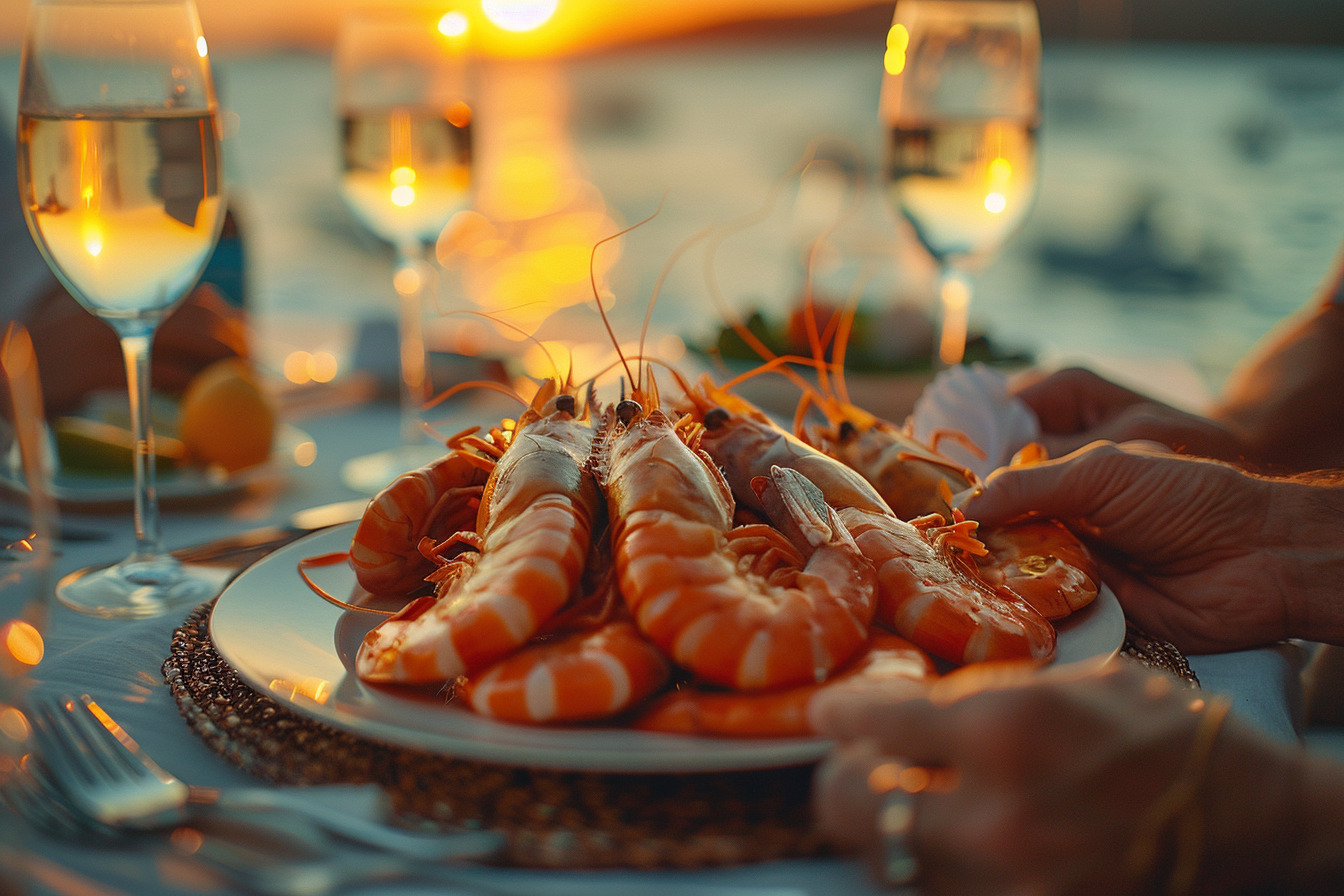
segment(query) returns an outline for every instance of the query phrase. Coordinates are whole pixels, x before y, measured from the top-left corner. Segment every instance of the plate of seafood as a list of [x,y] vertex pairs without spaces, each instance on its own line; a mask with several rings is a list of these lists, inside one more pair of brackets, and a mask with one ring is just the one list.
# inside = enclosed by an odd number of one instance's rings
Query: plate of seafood
[[975,475],[872,416],[824,406],[830,423],[787,433],[749,404],[702,379],[664,409],[651,373],[614,407],[590,408],[569,384],[546,380],[515,422],[485,431],[469,430],[450,439],[443,457],[394,481],[372,500],[361,522],[318,532],[269,556],[237,578],[219,598],[210,624],[219,654],[252,686],[301,713],[369,738],[465,759],[559,769],[634,773],[724,771],[810,763],[829,747],[807,727],[807,705],[819,690],[892,679],[925,680],[980,661],[1100,662],[1114,655],[1124,639],[1124,617],[1114,596],[1101,582],[1085,546],[1057,521],[1037,519],[983,531],[949,506],[953,493],[975,484]]

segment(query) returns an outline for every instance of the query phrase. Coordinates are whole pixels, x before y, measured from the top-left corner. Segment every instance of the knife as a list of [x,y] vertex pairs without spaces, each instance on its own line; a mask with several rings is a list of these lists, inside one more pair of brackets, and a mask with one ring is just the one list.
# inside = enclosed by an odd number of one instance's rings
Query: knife
[[264,526],[173,551],[172,555],[184,563],[204,565],[245,566],[286,545],[316,531],[360,519],[368,503],[368,498],[361,498],[304,509],[293,514],[287,524]]

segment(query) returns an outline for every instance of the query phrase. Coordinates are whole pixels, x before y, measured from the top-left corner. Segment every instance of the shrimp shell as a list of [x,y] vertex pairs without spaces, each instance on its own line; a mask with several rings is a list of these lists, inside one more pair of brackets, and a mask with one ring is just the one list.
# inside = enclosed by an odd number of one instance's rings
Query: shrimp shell
[[634,727],[645,730],[682,734],[751,737],[804,736],[815,733],[808,720],[808,710],[814,696],[823,690],[858,682],[885,682],[900,679],[925,682],[937,676],[927,653],[904,638],[884,632],[874,632],[870,642],[859,656],[826,682],[757,693],[741,693],[710,690],[689,684],[658,699],[635,720]]
[[608,499],[621,593],[644,634],[683,667],[716,684],[745,690],[822,680],[864,644],[874,602],[874,574],[837,518],[822,502],[819,511],[791,480],[777,484],[805,541],[794,546],[809,557],[790,588],[746,572],[729,545],[734,505],[729,487],[714,463],[684,440],[681,432],[658,408],[646,412],[634,402],[622,402],[639,408],[623,423],[609,410],[599,442],[601,476]]
[[528,722],[579,721],[610,717],[639,703],[665,685],[670,674],[670,666],[663,654],[643,637],[631,621],[618,619],[591,630],[574,632],[554,640],[535,642],[459,684],[458,693],[480,714],[509,721]]
[[585,467],[594,433],[586,420],[574,419],[572,395],[565,411],[558,408],[554,390],[541,390],[532,408],[520,417],[513,438],[484,487],[475,535],[450,537],[449,543],[463,540],[479,545],[479,553],[464,570],[444,564],[443,584],[430,602],[417,601],[367,634],[355,660],[359,676],[370,681],[413,683],[441,682],[475,672],[517,650],[568,601],[582,574],[594,527],[601,514],[600,494]]

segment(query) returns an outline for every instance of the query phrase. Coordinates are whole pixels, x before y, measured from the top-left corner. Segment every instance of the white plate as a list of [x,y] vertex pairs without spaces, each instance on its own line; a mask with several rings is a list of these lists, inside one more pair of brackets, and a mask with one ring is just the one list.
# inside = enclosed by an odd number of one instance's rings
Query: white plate
[[[280,424],[276,429],[271,458],[264,463],[227,475],[214,475],[200,467],[187,465],[156,474],[155,483],[159,506],[169,509],[178,506],[199,507],[201,503],[233,497],[253,484],[281,475],[295,465],[294,452],[301,443],[313,441],[310,435],[292,425]],[[74,512],[108,512],[129,509],[134,501],[134,482],[130,476],[81,474],[57,470],[48,490],[62,508]],[[26,484],[20,475],[11,475],[11,471],[0,470],[0,487],[26,494]]]
[[[312,593],[296,572],[299,559],[348,549],[355,523],[318,532],[277,551],[244,572],[221,595],[210,619],[211,636],[220,655],[249,685],[299,713],[363,737],[458,758],[554,769],[617,772],[704,772],[776,767],[809,763],[824,757],[830,742],[819,738],[725,739],[677,736],[604,727],[534,727],[498,722],[446,703],[434,689],[373,687],[358,679],[353,671],[353,656],[363,636],[381,617],[344,611]],[[1098,661],[1111,657],[1122,644],[1125,630],[1123,615],[1113,594],[1104,587],[1097,601],[1059,625],[1057,662]],[[313,571],[314,578],[334,595],[349,596],[354,586],[353,571],[344,564]]]

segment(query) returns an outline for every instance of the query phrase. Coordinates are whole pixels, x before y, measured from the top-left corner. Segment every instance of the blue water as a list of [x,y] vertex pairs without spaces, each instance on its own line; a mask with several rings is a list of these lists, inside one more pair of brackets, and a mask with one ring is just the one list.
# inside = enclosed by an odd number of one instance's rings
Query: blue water
[[[1038,201],[1025,226],[978,279],[972,320],[998,340],[1034,350],[1047,358],[1164,355],[1185,360],[1215,389],[1238,357],[1277,321],[1306,302],[1344,238],[1344,50],[1328,49],[1155,46],[1047,46],[1044,65],[1043,169]],[[875,171],[882,138],[875,116],[880,64],[868,52],[831,45],[820,48],[639,51],[557,64],[551,77],[567,97],[574,164],[601,192],[619,220],[642,219],[667,191],[663,214],[628,239],[612,281],[619,326],[634,331],[658,270],[680,240],[706,225],[728,221],[759,207],[775,179],[817,134],[847,140],[865,177]],[[250,295],[271,361],[294,347],[349,349],[350,321],[389,311],[390,254],[353,224],[335,194],[336,158],[329,63],[318,56],[287,55],[215,60],[232,135],[226,144],[227,172],[248,245]],[[722,243],[714,266],[724,294],[736,308],[784,309],[801,288],[801,248],[826,220],[825,184],[809,206],[787,189],[773,215]],[[871,270],[868,303],[928,302],[934,280],[932,266],[869,188],[817,272],[821,285],[842,291],[864,264]],[[719,317],[705,284],[703,260],[691,252],[669,279],[653,327],[691,340],[711,334]],[[542,325],[545,338],[596,339],[590,309],[575,307]],[[13,109],[17,61],[0,60],[0,105]]]

